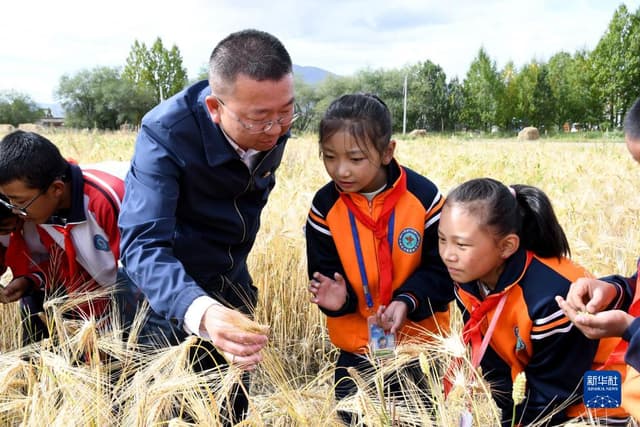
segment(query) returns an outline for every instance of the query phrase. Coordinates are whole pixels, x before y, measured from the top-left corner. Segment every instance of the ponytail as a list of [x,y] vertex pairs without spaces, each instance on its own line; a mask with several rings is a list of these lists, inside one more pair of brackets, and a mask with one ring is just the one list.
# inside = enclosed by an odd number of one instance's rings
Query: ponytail
[[544,192],[537,187],[525,185],[512,185],[511,187],[515,190],[517,202],[521,211],[521,230],[519,234],[523,247],[533,252],[539,257],[544,258],[570,256],[570,247],[563,229],[557,219],[550,200]]
[[550,201],[544,192],[536,187],[525,185],[515,185],[508,187],[493,178],[481,178],[468,181],[460,185],[450,192],[444,204],[451,205],[459,203],[484,226],[488,228],[500,238],[512,233],[519,235],[521,247],[534,253],[542,258],[570,256],[570,248],[565,234],[557,219]]

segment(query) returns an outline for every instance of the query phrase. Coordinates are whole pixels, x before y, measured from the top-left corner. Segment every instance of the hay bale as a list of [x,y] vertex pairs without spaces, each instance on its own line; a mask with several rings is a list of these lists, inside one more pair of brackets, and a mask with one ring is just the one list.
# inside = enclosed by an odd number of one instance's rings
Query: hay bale
[[409,132],[408,136],[411,137],[415,138],[420,137],[426,137],[427,135],[427,131],[424,129],[415,129],[410,132]]
[[22,123],[18,125],[18,129],[22,130],[26,132],[37,132],[41,131],[42,127],[34,123]]
[[0,124],[0,133],[5,134],[7,134],[14,131],[15,129],[13,125],[9,124]]
[[517,139],[520,140],[526,140],[526,141],[539,139],[540,135],[538,129],[534,127],[524,127],[518,134]]

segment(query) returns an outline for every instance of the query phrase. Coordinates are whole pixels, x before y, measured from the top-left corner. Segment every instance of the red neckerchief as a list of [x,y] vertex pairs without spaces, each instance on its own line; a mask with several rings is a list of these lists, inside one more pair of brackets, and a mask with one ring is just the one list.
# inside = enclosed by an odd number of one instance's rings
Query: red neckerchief
[[489,312],[493,310],[502,302],[502,303],[496,310],[493,317],[497,320],[501,314],[502,308],[506,300],[506,290],[505,292],[490,295],[479,304],[472,308],[469,319],[464,326],[462,333],[463,342],[466,344],[470,343],[472,352],[472,362],[474,367],[478,367],[483,356],[489,341],[491,338],[495,325],[492,321],[493,328],[487,329],[486,334],[487,339],[483,342],[483,338],[480,326]]
[[22,276],[28,274],[30,269],[30,253],[28,249],[22,233],[22,228],[21,226],[11,233],[9,243],[6,249],[4,262],[6,266],[10,267],[14,277]]
[[380,303],[384,305],[388,305],[391,299],[392,289],[393,265],[392,263],[391,250],[388,240],[388,223],[392,212],[400,198],[406,191],[406,174],[403,168],[400,166],[400,176],[396,183],[386,194],[381,213],[376,222],[371,218],[368,213],[362,212],[358,207],[351,199],[349,194],[344,192],[340,192],[340,197],[350,211],[360,223],[373,232],[376,238],[379,242],[378,247],[378,255],[380,275],[379,283]]
[[64,241],[64,251],[66,255],[67,259],[67,263],[68,271],[67,276],[75,278],[78,274],[78,268],[76,258],[76,253],[74,244],[71,237],[71,232],[72,226],[68,225],[64,226],[54,225],[53,227],[59,232],[63,235]]
[[[472,364],[474,368],[478,367],[490,342],[496,325],[506,301],[509,290],[508,288],[499,293],[487,296],[481,303],[473,306],[470,312],[470,318],[465,324],[462,331],[462,337],[465,344],[471,343],[472,360]],[[451,363],[443,379],[445,396],[447,396],[453,385],[451,377],[455,369],[460,367],[462,363],[461,358],[454,358]],[[519,282],[524,274],[527,270],[533,258],[533,253],[526,250],[526,255],[525,264],[523,269],[515,283]],[[481,328],[482,323],[486,317],[494,308],[496,309],[483,339]]]
[[[72,295],[77,293],[81,293],[97,289],[99,285],[76,260],[76,252],[74,244],[71,237],[71,231],[73,225],[68,224],[65,226],[54,225],[55,229],[63,235],[64,239],[64,248],[61,248],[49,234],[48,232],[39,227],[38,228],[42,243],[47,249],[50,255],[51,262],[55,264],[52,272],[52,277],[47,277],[47,285],[50,289],[61,285],[64,286],[67,295]],[[77,311],[89,315],[93,315],[97,318],[101,317],[106,311],[109,305],[109,298],[96,298],[86,303],[78,304]]]

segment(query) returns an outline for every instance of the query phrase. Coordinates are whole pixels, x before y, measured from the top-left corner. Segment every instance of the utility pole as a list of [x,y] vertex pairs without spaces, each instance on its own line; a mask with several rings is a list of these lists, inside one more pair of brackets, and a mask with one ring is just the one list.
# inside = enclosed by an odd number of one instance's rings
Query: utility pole
[[403,111],[403,135],[407,134],[406,133],[406,122],[407,102],[407,74],[405,74],[404,81],[404,90]]

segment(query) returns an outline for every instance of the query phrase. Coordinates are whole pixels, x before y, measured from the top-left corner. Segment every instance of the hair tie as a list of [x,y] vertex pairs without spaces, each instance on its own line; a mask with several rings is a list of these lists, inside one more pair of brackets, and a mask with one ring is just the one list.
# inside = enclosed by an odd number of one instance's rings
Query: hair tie
[[516,191],[513,187],[509,186],[508,187],[508,188],[510,192],[513,196],[515,199],[516,195]]

